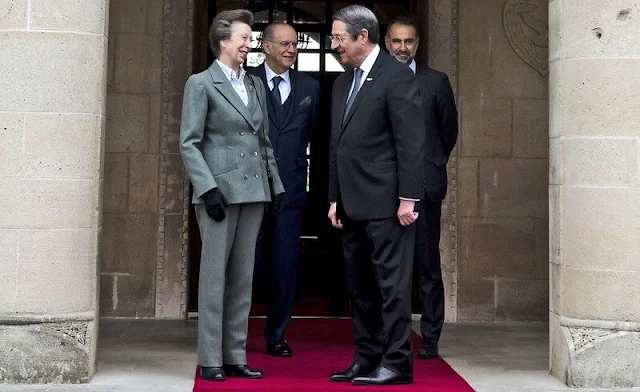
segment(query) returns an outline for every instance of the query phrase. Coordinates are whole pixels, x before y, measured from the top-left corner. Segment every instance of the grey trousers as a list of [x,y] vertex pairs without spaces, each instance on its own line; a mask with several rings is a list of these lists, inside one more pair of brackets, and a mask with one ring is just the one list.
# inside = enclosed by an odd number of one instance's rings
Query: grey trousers
[[217,367],[227,364],[231,365],[246,364],[246,342],[252,291],[252,282],[255,259],[256,240],[264,212],[264,203],[249,203],[232,205],[226,208],[227,217],[219,223],[207,216],[204,205],[194,205],[202,241],[202,249],[199,279],[198,312],[198,364],[203,367]]

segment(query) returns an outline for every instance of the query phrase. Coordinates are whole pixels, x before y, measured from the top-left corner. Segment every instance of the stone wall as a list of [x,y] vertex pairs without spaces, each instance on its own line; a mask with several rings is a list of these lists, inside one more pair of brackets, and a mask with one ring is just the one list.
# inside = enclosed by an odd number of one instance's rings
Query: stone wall
[[627,388],[640,386],[640,301],[640,145],[640,111],[637,106],[640,87],[640,21],[636,18],[640,9],[637,0],[554,0],[549,3],[550,17],[550,151],[551,155],[550,188],[551,311],[550,320],[550,366],[552,374],[573,387]]
[[162,25],[163,2],[155,0],[111,0],[109,14],[109,43],[104,199],[104,236],[102,244],[101,289],[100,316],[134,317],[155,317],[156,249],[158,230],[158,197],[161,115]]
[[97,281],[101,227],[105,101],[106,59],[107,54],[106,3],[99,0],[87,2],[81,6],[65,0],[0,0],[0,171],[0,383],[86,382],[95,370],[97,321]]
[[548,316],[548,133],[547,1],[542,0],[485,0],[480,7],[477,1],[457,0],[458,58],[457,98],[460,122],[457,171],[457,228],[458,232],[457,263],[457,317],[462,321],[527,320],[546,320]]
[[105,233],[102,248],[104,254],[101,275],[101,317],[139,317],[180,318],[186,315],[186,283],[187,227],[188,186],[178,148],[183,86],[190,72],[193,1],[171,0],[111,0],[109,29],[112,37],[109,47],[109,66],[104,203]]

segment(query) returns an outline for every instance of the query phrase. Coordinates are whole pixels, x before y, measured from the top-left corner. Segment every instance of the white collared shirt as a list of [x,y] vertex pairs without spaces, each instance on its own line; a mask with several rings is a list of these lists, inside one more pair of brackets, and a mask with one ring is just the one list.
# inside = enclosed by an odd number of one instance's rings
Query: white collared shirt
[[410,69],[414,72],[415,75],[416,71],[416,63],[414,58],[411,63],[409,65]]
[[[377,44],[362,63],[359,68],[363,71],[362,77],[361,77],[359,89],[360,89],[366,80],[380,52],[380,48]],[[355,79],[355,71],[354,76],[351,86],[349,96],[346,98],[348,102],[349,97],[353,91]]]
[[283,104],[287,99],[291,91],[291,82],[288,68],[283,74],[277,74],[272,70],[270,68],[265,60],[265,70],[267,83],[270,91],[274,87],[273,80],[274,77],[279,76],[283,79],[278,85],[282,102],[279,104]]
[[216,59],[216,61],[229,81],[230,81],[233,88],[246,106],[248,106],[249,100],[248,94],[244,82],[246,71],[240,66],[239,77],[236,78],[235,73],[232,69],[227,66],[220,61]]

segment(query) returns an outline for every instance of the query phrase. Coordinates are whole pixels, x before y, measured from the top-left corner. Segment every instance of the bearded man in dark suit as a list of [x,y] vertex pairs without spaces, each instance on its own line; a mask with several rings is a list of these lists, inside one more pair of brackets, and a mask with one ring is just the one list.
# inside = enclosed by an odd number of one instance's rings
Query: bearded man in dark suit
[[449,157],[456,143],[458,128],[456,104],[450,82],[446,74],[424,66],[416,66],[415,56],[419,43],[419,38],[416,23],[412,18],[401,17],[393,20],[389,23],[385,42],[389,53],[401,62],[407,64],[415,72],[421,92],[424,117],[428,143],[424,158],[424,201],[421,205],[419,218],[416,224],[415,262],[419,271],[422,302],[421,311],[421,326],[422,344],[418,354],[419,358],[430,359],[438,357],[438,342],[440,337],[445,315],[444,290],[442,278],[439,246],[441,219],[441,206],[447,190],[447,177],[446,166]]

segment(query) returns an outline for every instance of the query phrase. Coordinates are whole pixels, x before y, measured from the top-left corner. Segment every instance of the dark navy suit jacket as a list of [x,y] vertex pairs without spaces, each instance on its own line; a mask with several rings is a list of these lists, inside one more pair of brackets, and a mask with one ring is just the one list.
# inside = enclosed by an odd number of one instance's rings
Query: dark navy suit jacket
[[265,66],[262,64],[255,68],[248,68],[247,72],[257,76],[262,80],[267,90],[267,96],[269,112],[269,136],[277,163],[279,174],[285,189],[284,202],[286,206],[295,207],[302,207],[307,205],[306,183],[307,179],[307,156],[306,149],[312,133],[316,126],[319,113],[320,85],[317,80],[307,75],[291,69],[289,73],[291,84],[291,91],[288,100],[292,100],[291,107],[287,114],[286,120],[280,124],[272,110],[271,96],[266,78]]
[[427,138],[424,167],[424,182],[425,192],[430,199],[435,202],[442,201],[446,194],[447,188],[447,181],[446,164],[455,145],[458,133],[458,125],[456,105],[452,88],[447,75],[443,73],[424,66],[416,66],[416,76],[420,85]]

